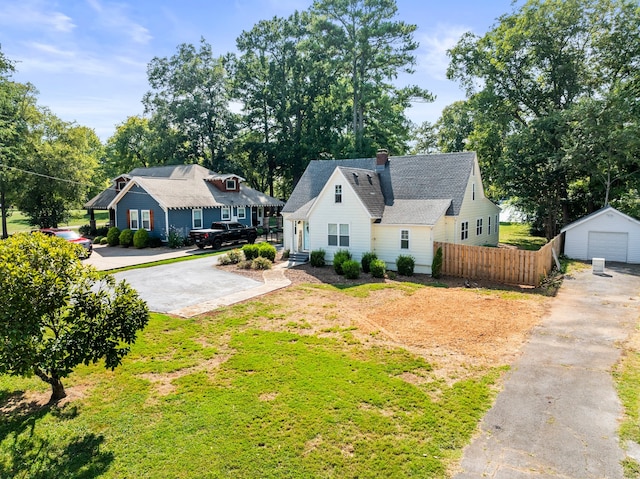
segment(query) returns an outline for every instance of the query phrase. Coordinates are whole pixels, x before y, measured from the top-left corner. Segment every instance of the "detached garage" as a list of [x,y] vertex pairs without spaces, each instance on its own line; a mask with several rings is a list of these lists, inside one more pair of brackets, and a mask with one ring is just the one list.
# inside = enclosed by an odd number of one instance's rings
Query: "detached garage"
[[561,232],[565,234],[564,245],[564,254],[571,258],[582,260],[590,260],[594,258],[603,258],[608,262],[640,263],[640,222],[610,206],[608,206],[566,226]]

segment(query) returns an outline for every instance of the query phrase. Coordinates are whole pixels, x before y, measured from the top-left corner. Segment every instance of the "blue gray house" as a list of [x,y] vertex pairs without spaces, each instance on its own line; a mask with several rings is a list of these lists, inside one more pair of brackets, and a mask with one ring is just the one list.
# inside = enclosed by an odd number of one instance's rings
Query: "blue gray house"
[[191,164],[141,168],[137,168],[128,173],[115,178],[112,185],[84,205],[90,212],[93,219],[93,210],[108,210],[110,214],[110,226],[131,230],[146,229],[151,236],[167,242],[169,230],[174,229],[183,236],[187,236],[191,229],[208,228],[212,222],[225,221],[236,221],[249,226],[257,226],[262,225],[268,209],[281,207],[285,204],[277,199],[244,185],[244,179],[237,175],[215,173],[199,165]]

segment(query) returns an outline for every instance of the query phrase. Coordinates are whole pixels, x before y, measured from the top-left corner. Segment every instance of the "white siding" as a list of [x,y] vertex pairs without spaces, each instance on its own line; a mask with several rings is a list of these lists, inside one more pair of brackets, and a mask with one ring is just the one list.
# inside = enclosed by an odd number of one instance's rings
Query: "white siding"
[[[370,215],[340,171],[336,170],[330,178],[314,204],[309,214],[309,251],[320,249],[326,250],[326,261],[331,262],[335,252],[340,249],[348,249],[354,259],[359,261],[365,252],[372,251],[371,230],[371,220]],[[329,223],[338,224],[349,224],[350,239],[348,247],[334,246],[328,246],[328,227]],[[341,203],[335,203],[335,184],[342,184],[342,199]]]
[[[409,255],[414,257],[415,261],[415,273],[431,274],[431,265],[433,258],[433,251],[432,228],[428,226],[411,226],[387,225],[373,224],[373,235],[374,239],[373,250],[376,254],[378,258],[383,260],[387,264],[387,268],[391,270],[396,270],[396,258],[400,255]],[[401,234],[401,230],[409,230],[409,249],[401,249],[400,244]]]
[[[499,229],[495,229],[495,219],[499,212],[499,208],[484,196],[479,170],[476,163],[476,170],[475,175],[470,176],[461,208],[459,216],[447,224],[447,241],[453,243],[480,246],[490,245],[494,246],[498,244],[499,234]],[[468,222],[469,228],[468,238],[462,242],[461,237],[461,226],[462,222]],[[482,235],[476,235],[477,220],[482,218]],[[488,227],[489,217],[491,217],[491,235],[488,234]],[[475,183],[475,200],[473,193]]]
[[[640,263],[640,225],[636,222],[630,220],[615,210],[609,210],[586,220],[567,230],[565,236],[565,243],[564,252],[568,257],[581,260],[589,260],[589,233],[628,233],[627,249],[627,262],[632,263]],[[608,255],[604,254],[606,261]]]

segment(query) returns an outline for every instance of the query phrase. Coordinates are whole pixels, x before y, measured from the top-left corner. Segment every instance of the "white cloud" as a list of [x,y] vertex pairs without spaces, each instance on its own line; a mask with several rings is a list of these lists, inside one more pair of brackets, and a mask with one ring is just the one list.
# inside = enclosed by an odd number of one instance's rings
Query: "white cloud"
[[98,0],[87,0],[87,2],[99,16],[98,21],[106,28],[123,36],[127,36],[136,43],[141,44],[148,44],[153,37],[147,28],[131,19],[126,12],[127,7],[126,5],[111,3],[102,3]]
[[434,79],[439,80],[446,80],[446,72],[449,62],[447,51],[457,43],[462,35],[472,29],[462,26],[439,24],[435,29],[419,36],[420,46],[417,55],[418,73],[425,74]]
[[33,29],[42,29],[66,33],[71,32],[76,26],[70,17],[60,12],[53,10],[43,2],[35,1],[22,0],[11,3],[5,4],[0,11],[0,25],[5,25],[11,27],[27,27]]

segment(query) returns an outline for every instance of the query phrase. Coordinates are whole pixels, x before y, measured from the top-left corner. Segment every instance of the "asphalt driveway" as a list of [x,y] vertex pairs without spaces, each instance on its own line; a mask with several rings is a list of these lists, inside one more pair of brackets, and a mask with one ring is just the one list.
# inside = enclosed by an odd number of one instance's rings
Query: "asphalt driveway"
[[206,257],[175,263],[126,271],[113,274],[117,280],[126,280],[139,294],[147,303],[151,311],[165,313],[176,311],[199,304],[205,303],[243,291],[250,290],[264,284],[246,277],[222,271],[216,268],[217,256],[207,255]]
[[640,265],[607,264],[604,275],[594,275],[590,270],[581,272],[565,280],[542,323],[534,329],[520,359],[509,373],[494,405],[482,421],[480,434],[465,451],[457,479],[482,478],[505,479],[574,478],[623,478],[621,463],[626,454],[633,455],[638,445],[620,445],[617,434],[618,420],[623,416],[610,371],[621,356],[620,345],[637,326],[640,315]]

